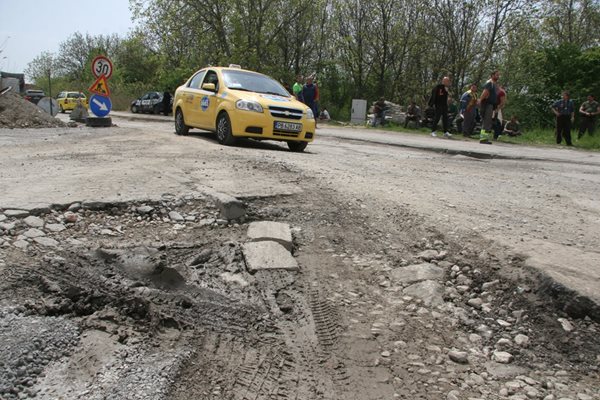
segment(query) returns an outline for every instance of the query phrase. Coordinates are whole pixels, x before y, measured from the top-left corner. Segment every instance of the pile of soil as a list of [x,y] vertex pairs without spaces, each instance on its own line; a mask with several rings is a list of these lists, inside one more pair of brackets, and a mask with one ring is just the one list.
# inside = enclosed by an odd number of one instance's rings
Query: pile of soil
[[45,112],[34,104],[26,100],[16,93],[9,92],[0,96],[0,128],[35,128],[58,127],[66,127],[65,123],[53,117]]

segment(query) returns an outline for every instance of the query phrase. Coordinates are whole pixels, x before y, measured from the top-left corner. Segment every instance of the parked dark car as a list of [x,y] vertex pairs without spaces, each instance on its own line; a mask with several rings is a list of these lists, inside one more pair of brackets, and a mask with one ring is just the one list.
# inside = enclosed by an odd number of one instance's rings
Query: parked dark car
[[[163,106],[162,102],[163,98],[163,92],[148,92],[139,98],[131,102],[130,108],[132,113],[152,113],[156,114],[163,113]],[[171,112],[172,106],[172,96],[171,98],[169,112]]]
[[37,90],[29,89],[25,91],[24,96],[25,99],[35,104],[36,104],[40,101],[39,100],[46,96],[43,90]]

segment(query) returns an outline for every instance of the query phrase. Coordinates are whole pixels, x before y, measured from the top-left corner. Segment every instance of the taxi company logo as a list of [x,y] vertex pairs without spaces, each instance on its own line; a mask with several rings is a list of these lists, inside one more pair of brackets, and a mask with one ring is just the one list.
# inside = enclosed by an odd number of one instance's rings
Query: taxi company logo
[[290,116],[290,112],[286,110],[284,113],[285,116],[288,117]]
[[206,96],[204,96],[201,100],[201,109],[204,111],[206,111],[208,108],[210,104],[210,99]]

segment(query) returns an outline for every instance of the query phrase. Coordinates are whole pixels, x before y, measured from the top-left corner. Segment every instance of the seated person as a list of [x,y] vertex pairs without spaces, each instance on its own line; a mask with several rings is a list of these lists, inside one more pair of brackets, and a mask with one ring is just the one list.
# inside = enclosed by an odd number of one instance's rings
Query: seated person
[[318,119],[327,121],[331,119],[329,114],[326,108],[324,108],[321,112]]
[[435,111],[433,107],[432,106],[428,106],[425,110],[424,114],[424,118],[422,121],[423,126],[428,126],[432,125],[434,116],[435,116]]
[[415,121],[416,123],[416,127],[418,128],[420,127],[421,113],[420,107],[417,106],[415,101],[412,101],[410,106],[408,108],[406,114],[404,126],[406,129],[409,121]]
[[375,102],[373,107],[374,119],[372,126],[376,126],[379,121],[383,127],[384,123],[385,125],[385,113],[387,109],[387,107],[384,96],[383,98],[382,96],[377,102]]
[[503,133],[510,136],[519,136],[523,133],[521,133],[519,123],[516,116],[512,115],[511,119],[506,123],[504,128]]

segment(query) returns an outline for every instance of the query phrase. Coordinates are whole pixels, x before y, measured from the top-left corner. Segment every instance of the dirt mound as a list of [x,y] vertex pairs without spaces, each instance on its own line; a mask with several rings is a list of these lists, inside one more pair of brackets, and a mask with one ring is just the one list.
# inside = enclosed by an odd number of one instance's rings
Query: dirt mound
[[0,128],[34,128],[57,127],[66,127],[65,123],[56,118],[52,117],[34,104],[24,99],[16,93],[8,92],[0,97]]

